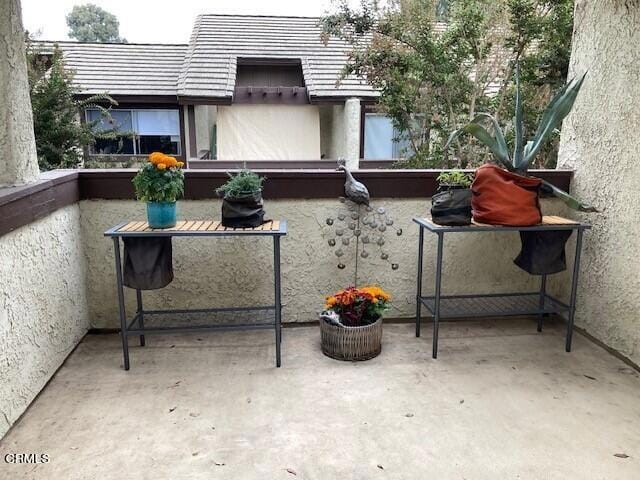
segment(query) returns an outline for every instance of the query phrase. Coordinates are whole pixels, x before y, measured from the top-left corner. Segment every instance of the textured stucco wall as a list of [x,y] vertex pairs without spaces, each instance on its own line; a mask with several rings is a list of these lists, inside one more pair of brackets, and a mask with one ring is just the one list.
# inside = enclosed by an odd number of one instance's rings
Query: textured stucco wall
[[78,204],[57,211],[48,216],[0,237],[0,438],[24,411],[71,351],[87,331],[89,324],[85,285],[85,268],[82,243],[80,235],[80,213]]
[[25,184],[37,180],[39,173],[33,127],[33,121],[26,67],[24,34],[19,0],[3,0],[0,4],[0,80],[0,186]]
[[631,0],[578,0],[576,4],[575,26],[570,76],[589,72],[570,116],[564,121],[558,167],[575,169],[572,192],[595,205],[602,213],[584,215],[583,219],[593,224],[593,230],[586,234],[585,246],[576,322],[590,333],[635,362],[640,363],[640,165],[638,154],[638,128],[640,120],[640,2]]
[[[217,239],[175,238],[174,243],[175,281],[165,289],[146,293],[148,306],[183,308],[261,304],[272,303],[272,248],[270,239]],[[316,320],[325,295],[353,282],[351,259],[343,257],[347,269],[339,270],[336,266],[339,261],[327,244],[328,236],[322,234],[326,218],[335,214],[339,204],[337,200],[266,200],[266,211],[269,218],[287,218],[289,233],[282,241],[282,269],[283,321],[300,322]],[[537,280],[521,271],[511,263],[520,248],[517,234],[452,235],[446,242],[443,290],[448,293],[513,291],[537,288]],[[92,326],[99,328],[119,327],[118,321],[112,241],[103,237],[103,232],[109,227],[127,219],[145,219],[143,204],[132,201],[109,201],[87,200],[81,202],[82,232],[85,243],[88,269],[87,285]],[[415,315],[415,286],[417,247],[417,226],[410,221],[415,216],[426,215],[429,205],[427,200],[384,199],[373,203],[385,205],[404,234],[398,238],[392,231],[388,236],[388,250],[392,260],[401,266],[396,272],[372,253],[373,260],[361,262],[360,283],[378,283],[389,290],[394,298],[394,306],[389,317],[411,317]],[[179,217],[193,219],[220,218],[220,201],[180,201]],[[433,288],[435,235],[425,235],[425,291]],[[131,312],[135,302],[134,292],[126,290],[127,305]],[[544,202],[546,213],[557,213],[557,202]],[[560,275],[553,283],[566,281],[566,275]]]

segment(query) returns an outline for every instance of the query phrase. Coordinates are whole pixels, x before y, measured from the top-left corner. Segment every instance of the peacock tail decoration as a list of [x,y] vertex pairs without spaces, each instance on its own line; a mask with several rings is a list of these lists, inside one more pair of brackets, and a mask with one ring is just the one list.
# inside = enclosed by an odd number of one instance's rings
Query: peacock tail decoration
[[[390,264],[391,270],[398,270],[399,264],[392,261],[389,251],[386,237],[394,232],[396,236],[401,236],[403,232],[401,228],[394,227],[394,221],[385,207],[371,205],[368,191],[362,183],[356,181],[351,174],[343,165],[338,169],[344,171],[346,175],[345,190],[346,197],[339,197],[340,205],[335,215],[326,218],[325,234],[329,237],[327,242],[338,260],[337,267],[342,270],[346,268],[345,261],[355,250],[354,285],[358,285],[358,265],[360,261],[377,257]],[[358,196],[352,199],[349,194],[356,191]]]

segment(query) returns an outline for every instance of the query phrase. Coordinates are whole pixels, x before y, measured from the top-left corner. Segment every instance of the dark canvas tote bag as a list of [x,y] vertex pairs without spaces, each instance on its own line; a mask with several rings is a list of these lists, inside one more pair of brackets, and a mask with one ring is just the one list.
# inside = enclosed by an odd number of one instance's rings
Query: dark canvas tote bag
[[123,281],[124,285],[131,288],[143,290],[149,290],[162,288],[168,285],[173,279],[172,256],[172,244],[171,237],[154,237],[146,238],[124,237],[124,258]]
[[222,208],[222,223],[224,227],[241,228],[251,228],[259,226],[264,222],[264,217],[265,213],[263,209],[263,201],[261,191],[253,194],[237,197],[223,199]]
[[566,262],[565,245],[572,232],[571,230],[558,230],[554,231],[526,231],[520,232],[521,242],[521,251],[513,262],[519,267],[531,274],[536,275],[541,275],[557,273],[566,270]]
[[450,189],[434,194],[432,198],[431,216],[434,223],[446,226],[452,226],[467,225],[471,223],[471,201],[472,193],[469,188],[461,188],[459,189]]

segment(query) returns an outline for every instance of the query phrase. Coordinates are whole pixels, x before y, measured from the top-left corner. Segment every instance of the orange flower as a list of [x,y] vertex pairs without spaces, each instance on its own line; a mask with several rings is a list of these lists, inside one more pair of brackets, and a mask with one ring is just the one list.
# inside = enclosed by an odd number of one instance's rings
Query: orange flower
[[168,166],[164,163],[159,163],[156,165],[159,170],[165,170],[167,167]]
[[184,162],[178,161],[176,165],[177,165],[178,168],[182,168],[184,166]]
[[327,298],[326,296],[325,309],[329,309],[336,305],[337,301],[337,300],[335,296],[328,296]]
[[163,153],[159,152],[152,152],[149,156],[149,160],[152,164],[156,165],[158,163],[163,159],[164,155]]
[[163,158],[162,163],[167,164],[165,165],[169,168],[175,167],[177,165],[177,161],[174,157],[168,156],[165,155]]

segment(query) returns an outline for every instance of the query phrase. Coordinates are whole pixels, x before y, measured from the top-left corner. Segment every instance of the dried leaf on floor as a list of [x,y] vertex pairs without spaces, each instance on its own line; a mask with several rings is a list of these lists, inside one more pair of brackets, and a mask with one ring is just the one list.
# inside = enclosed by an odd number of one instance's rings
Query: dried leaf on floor
[[630,456],[624,453],[617,453],[613,455],[615,456],[615,457],[624,459],[629,457]]
[[404,415],[406,416],[404,417],[410,418],[414,416],[414,414],[412,413],[408,413]]
[[170,413],[176,410],[177,406],[176,406],[169,408],[169,413]]
[[290,474],[295,475],[293,476],[297,476],[297,472],[294,470],[290,468],[287,468],[286,471]]
[[382,470],[384,470],[384,467],[380,464],[378,464],[377,467],[378,468]]
[[226,464],[222,462],[215,461],[214,464],[217,466],[223,466]]

